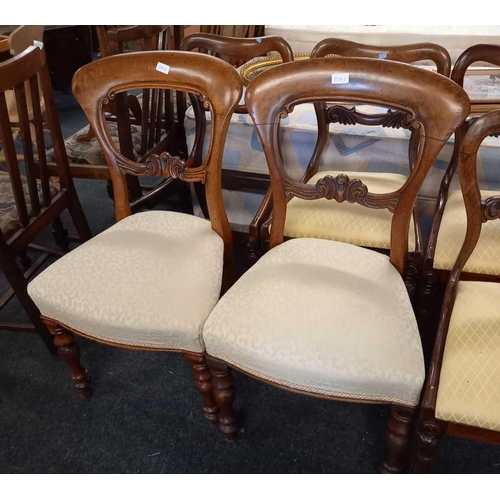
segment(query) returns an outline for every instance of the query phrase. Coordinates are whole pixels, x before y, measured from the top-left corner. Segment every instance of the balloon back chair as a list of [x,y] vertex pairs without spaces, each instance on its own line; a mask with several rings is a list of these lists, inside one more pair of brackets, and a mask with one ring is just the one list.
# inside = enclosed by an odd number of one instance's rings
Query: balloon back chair
[[[116,224],[52,265],[30,283],[29,293],[41,311],[42,319],[54,337],[60,357],[70,367],[75,386],[85,397],[90,396],[89,381],[80,361],[74,334],[107,344],[130,349],[182,352],[192,365],[196,386],[202,396],[205,416],[215,422],[217,409],[213,402],[210,376],[206,368],[201,330],[203,323],[219,298],[224,274],[225,286],[233,277],[232,237],[223,205],[220,183],[222,154],[226,132],[231,115],[241,96],[242,88],[238,73],[228,64],[206,55],[164,51],[134,53],[111,56],[94,62],[80,69],[73,78],[73,92],[85,112],[102,148],[109,166],[115,194]],[[117,93],[139,88],[188,91],[200,97],[214,122],[208,152],[202,164],[194,167],[192,156],[185,161],[166,152],[150,155],[144,163],[131,161],[119,152],[108,131],[103,108]],[[148,211],[131,215],[125,174],[140,177],[155,176],[172,177],[187,182],[203,182],[206,186],[210,221],[186,214],[166,211]]]
[[[422,284],[420,288],[419,313],[427,325],[429,341],[433,342],[435,335],[434,318],[435,306],[438,299],[439,284],[446,282],[459,254],[466,233],[466,212],[461,190],[453,185],[462,141],[469,125],[482,114],[472,102],[472,116],[460,128],[455,135],[454,152],[441,184],[434,214],[423,266]],[[500,276],[500,261],[495,250],[500,237],[500,221],[496,220],[485,226],[481,232],[479,241],[463,270],[472,279],[485,275],[496,277]],[[465,75],[471,65],[478,62],[485,62],[491,65],[500,66],[500,45],[479,44],[469,48],[458,58],[451,75],[453,81],[463,88]],[[481,191],[484,199],[499,193],[491,189]]]
[[[496,225],[500,216],[500,194],[484,198],[484,192],[479,190],[476,165],[479,147],[485,138],[492,134],[500,134],[500,111],[493,111],[477,119],[469,128],[461,142],[457,158],[461,190],[466,213],[466,234],[459,254],[449,276],[432,358],[425,387],[413,457],[412,471],[416,473],[428,472],[437,454],[440,438],[445,434],[500,444],[500,310],[500,277],[482,276],[472,276],[462,273],[481,240],[481,232],[491,224]],[[500,248],[498,240],[490,248],[492,259]]]
[[[191,51],[195,50],[207,52],[214,56],[222,57],[230,61],[244,61],[273,52],[278,52],[284,62],[289,62],[294,60],[293,52],[290,46],[281,36],[268,36],[253,38],[240,38],[201,33],[194,33],[184,38],[179,49],[186,51]],[[206,127],[206,119],[202,108],[197,99],[191,98],[194,113],[196,120],[203,128],[202,132],[199,136],[202,140],[194,142],[195,158],[201,158],[204,143],[203,139]],[[223,188],[226,179],[230,179],[233,186],[238,184],[238,177],[243,178],[248,176],[243,172],[235,172],[229,169],[223,169]],[[205,215],[207,214],[206,203],[203,186],[197,184],[195,188],[200,207]],[[259,179],[259,174],[253,174],[243,182],[243,191],[248,183],[250,189],[258,187],[253,185],[254,181],[258,184],[264,179]],[[236,108],[235,113],[246,114],[247,110],[243,98]],[[266,175],[264,181],[268,182]]]
[[[70,238],[59,217],[63,211],[68,210],[81,241],[91,238],[91,232],[80,204],[70,172],[50,81],[43,44],[39,42],[14,57],[0,64],[0,164],[4,167],[0,171],[0,193],[1,199],[0,222],[0,268],[13,288],[0,299],[0,307],[6,304],[15,294],[23,306],[33,325],[1,322],[0,329],[34,332],[39,333],[49,349],[54,352],[54,346],[47,330],[40,320],[40,312],[27,293],[27,281],[51,254],[60,256],[69,250]],[[52,224],[54,239],[60,250],[45,248],[34,243],[37,237]],[[51,179],[47,164],[46,147],[51,142],[55,152],[55,168],[53,172],[58,179]],[[42,251],[34,263],[28,255],[28,250]],[[16,261],[16,257],[20,257],[21,270]],[[12,108],[15,108],[15,122],[13,122]]]
[[[234,394],[230,366],[260,380],[285,389],[322,398],[355,402],[389,404],[391,408],[387,431],[387,451],[381,467],[384,472],[401,472],[405,466],[414,417],[425,375],[421,343],[417,324],[402,276],[408,263],[408,236],[413,207],[422,182],[445,142],[466,117],[470,106],[467,94],[447,78],[405,64],[359,58],[322,58],[284,64],[269,70],[251,83],[246,92],[246,103],[261,140],[270,171],[273,203],[270,249],[225,295],[214,309],[204,327],[203,332],[216,400],[220,408],[219,426],[230,441],[236,437],[235,417],[232,406]],[[372,193],[363,182],[343,174],[323,177],[314,185],[291,179],[282,163],[279,148],[279,122],[297,105],[306,102],[362,102],[404,112],[410,127],[420,130],[417,156],[414,167],[405,183],[394,192]],[[311,201],[324,198],[392,212],[390,256],[350,244],[322,239],[300,238],[284,241],[287,202],[293,197]],[[332,84],[332,75],[348,75],[348,83]]]
[[[339,206],[335,201],[318,200],[311,204],[297,198],[290,202],[284,234],[288,237],[304,237],[308,235],[360,245],[367,247],[388,250],[390,246],[391,213],[385,211],[374,212],[360,206],[346,205]],[[412,133],[409,142],[409,171],[415,161],[419,130],[411,130],[411,125],[406,119],[406,113],[395,110],[364,110],[354,106],[361,103],[351,103],[347,106],[336,103],[314,103],[318,127],[317,141],[309,163],[302,177],[303,182],[314,184],[325,175],[335,176],[343,172],[342,165],[334,165],[318,173],[319,164],[323,153],[330,140],[329,128],[332,123],[351,126],[358,125],[410,129]],[[450,73],[451,61],[449,54],[442,46],[430,43],[422,43],[394,46],[381,46],[367,45],[335,38],[329,38],[317,43],[311,54],[311,58],[317,58],[333,55],[344,57],[359,57],[406,63],[429,61],[434,63],[439,74],[448,77]],[[406,176],[400,173],[376,172],[360,172],[356,174],[368,187],[376,192],[395,190],[404,184]],[[272,208],[270,189],[250,228],[250,236],[261,240],[261,252],[268,248]],[[413,254],[406,281],[412,285],[412,294],[416,286],[418,269],[423,257],[423,245],[418,213],[415,206],[413,222],[414,228],[410,234],[410,250]],[[425,79],[428,74],[424,72],[420,76]],[[351,165],[354,170],[363,166]]]

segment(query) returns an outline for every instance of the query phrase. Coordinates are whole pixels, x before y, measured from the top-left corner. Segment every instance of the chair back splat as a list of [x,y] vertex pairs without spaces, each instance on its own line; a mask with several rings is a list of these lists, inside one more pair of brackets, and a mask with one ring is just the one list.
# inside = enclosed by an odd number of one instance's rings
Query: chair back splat
[[[290,197],[296,196],[303,199],[334,199],[339,202],[357,203],[368,208],[387,209],[394,213],[391,228],[391,241],[390,256],[392,264],[403,274],[408,250],[408,232],[413,207],[420,188],[428,171],[447,140],[466,118],[470,109],[470,102],[466,93],[454,83],[438,74],[397,62],[359,58],[334,58],[330,59],[313,59],[280,65],[261,75],[249,85],[246,95],[246,105],[257,129],[271,173],[274,211],[270,246],[274,247],[283,241],[287,202]],[[361,181],[340,175],[335,178],[328,176],[311,185],[292,179],[287,173],[282,163],[279,151],[279,123],[298,103],[322,102],[348,103],[354,102],[390,108],[405,113],[409,127],[420,130],[418,152],[414,167],[404,185],[394,193],[372,194]]]

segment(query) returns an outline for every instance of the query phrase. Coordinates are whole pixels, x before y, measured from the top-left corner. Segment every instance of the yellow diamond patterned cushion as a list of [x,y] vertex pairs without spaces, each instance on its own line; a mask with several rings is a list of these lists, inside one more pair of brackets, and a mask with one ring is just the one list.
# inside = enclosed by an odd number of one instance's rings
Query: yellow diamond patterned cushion
[[[466,213],[461,191],[455,191],[450,194],[446,204],[438,236],[434,260],[435,269],[452,270],[464,240],[467,226]],[[482,225],[480,238],[472,254],[464,267],[464,271],[481,274],[500,275],[500,220],[494,220]],[[483,200],[491,196],[500,194],[498,191],[481,190],[481,196]]]
[[[323,199],[311,201],[294,198],[288,203],[285,227],[285,236],[295,238],[315,238],[333,240],[365,247],[386,249],[390,249],[390,236],[392,215],[387,209],[369,209],[358,204],[344,203]],[[368,187],[370,192],[379,194],[392,192],[398,190],[405,182],[407,178],[400,174],[369,172],[348,172],[349,177],[359,179]],[[312,177],[307,184],[315,184],[320,179],[327,175],[334,177],[344,172],[332,171],[321,171]],[[415,237],[412,218],[409,234],[409,251],[415,251]]]
[[493,430],[500,432],[500,284],[483,282],[460,282],[447,337],[439,385],[436,407],[437,418],[447,421]]

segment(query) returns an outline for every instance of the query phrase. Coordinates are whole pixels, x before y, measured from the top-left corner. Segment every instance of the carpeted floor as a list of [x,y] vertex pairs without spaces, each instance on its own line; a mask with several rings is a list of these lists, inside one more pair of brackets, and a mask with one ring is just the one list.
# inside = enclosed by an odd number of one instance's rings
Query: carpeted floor
[[[50,355],[36,336],[2,331],[0,335],[0,473],[310,473],[375,473],[384,449],[384,436],[387,408],[382,406],[340,403],[306,397],[276,389],[235,372],[236,400],[240,429],[237,441],[230,445],[203,419],[199,397],[194,388],[188,363],[178,354],[140,352],[116,349],[81,339],[82,361],[90,374],[93,391],[91,400],[83,400],[73,388],[67,367]],[[500,447],[447,437],[443,441],[434,471],[444,473],[495,473],[500,471]],[[114,220],[113,205],[107,196],[105,182],[77,180],[77,190],[94,234],[110,226]],[[65,136],[70,135],[87,123],[72,96],[57,94],[57,100]],[[26,315],[14,299],[2,312],[2,317],[10,321],[26,321]],[[45,234],[41,241],[50,242],[50,234]]]

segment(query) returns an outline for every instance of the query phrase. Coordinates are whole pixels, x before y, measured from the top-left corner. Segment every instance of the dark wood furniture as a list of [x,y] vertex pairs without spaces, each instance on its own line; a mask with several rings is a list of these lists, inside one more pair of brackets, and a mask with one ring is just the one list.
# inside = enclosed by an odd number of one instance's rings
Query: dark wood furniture
[[[193,299],[198,293],[203,273],[208,273],[208,284],[216,302],[221,288],[214,290],[219,279],[226,288],[233,279],[232,236],[223,204],[221,185],[221,167],[225,138],[231,115],[241,97],[242,87],[238,74],[229,64],[202,54],[188,54],[175,51],[158,51],[113,55],[94,62],[78,71],[73,81],[73,92],[83,108],[104,152],[109,166],[114,189],[117,224],[94,238],[78,253],[78,258],[87,259],[85,252],[92,252],[104,238],[108,243],[104,244],[99,261],[89,256],[80,282],[68,281],[63,292],[68,299],[62,307],[46,295],[49,284],[60,271],[53,266],[44,271],[31,285],[29,291],[35,300],[46,303],[46,308],[40,306],[43,321],[54,336],[60,357],[70,367],[75,386],[85,398],[90,396],[89,380],[80,362],[78,347],[74,340],[75,334],[103,343],[123,348],[179,352],[192,364],[196,387],[202,397],[205,415],[211,422],[216,422],[217,407],[213,400],[210,376],[205,363],[204,348],[199,336],[186,330],[185,323],[194,316],[197,305]],[[158,92],[177,90],[197,95],[212,114],[213,126],[208,153],[200,165],[191,156],[185,161],[166,152],[153,153],[143,162],[131,160],[117,150],[107,131],[103,106],[122,92],[143,88]],[[133,215],[130,205],[126,175],[138,177],[159,176],[176,179],[189,183],[200,182],[205,184],[211,223],[195,216],[162,211],[151,211]],[[94,283],[101,273],[109,270],[112,266],[115,291],[108,304],[104,304]],[[219,251],[211,265],[216,269],[199,269],[193,274],[193,254],[204,261],[215,256],[204,246],[207,238],[216,242]],[[123,257],[121,252],[129,252],[131,247],[136,248],[135,259],[144,260],[147,266],[131,283],[130,272],[139,262]],[[118,309],[127,315],[132,310],[135,322],[141,322],[140,326],[125,322],[122,335],[112,324],[121,319],[121,315],[111,316]],[[161,324],[154,327],[164,329],[150,333],[158,311],[164,311],[169,303],[177,304],[167,316],[170,325]],[[80,315],[80,323],[66,308],[77,307],[81,296],[93,302]],[[167,277],[168,284],[161,275],[172,259],[178,264]],[[156,248],[160,242],[161,247],[155,255],[162,260],[159,264],[149,257],[148,248]],[[126,236],[120,243],[115,238],[122,227],[127,227]],[[170,66],[168,74],[157,70],[157,64]],[[173,221],[172,226],[159,229],[158,222]],[[197,235],[201,226],[205,240],[198,241]],[[51,307],[59,309],[57,315],[47,312]],[[130,286],[135,300],[127,300]],[[72,326],[87,321],[91,326]],[[157,308],[152,312],[150,307],[154,299]],[[96,326],[94,314],[98,315],[100,324]],[[152,287],[157,298],[149,297]],[[192,347],[188,348],[180,345],[181,340]],[[108,330],[103,334],[103,322]],[[128,335],[133,327],[133,339]],[[205,309],[215,304],[204,304]],[[178,251],[183,244],[184,252]],[[110,284],[108,279],[102,286]]]
[[[39,311],[27,293],[27,280],[50,254],[44,249],[32,244],[33,240],[46,228],[52,224],[54,228],[54,238],[62,250],[50,252],[60,256],[68,250],[70,241],[59,217],[64,210],[68,209],[81,240],[86,241],[91,235],[71,177],[56,109],[44,51],[41,46],[32,46],[18,55],[0,65],[0,126],[2,155],[7,166],[8,173],[1,171],[2,209],[0,247],[0,265],[12,288],[0,301],[1,307],[16,293],[34,326],[1,322],[0,328],[39,333],[49,349],[53,351],[53,343],[40,317]],[[51,172],[58,176],[58,184],[51,181],[46,162],[46,136],[50,133],[56,159],[55,165]],[[11,123],[5,94],[13,90],[17,111],[18,123]],[[33,265],[26,253],[28,249],[43,251],[41,255]],[[44,101],[44,113],[50,132],[43,127],[41,101]],[[16,257],[20,257],[23,271],[16,262]],[[22,157],[17,153],[22,143]]]
[[[194,33],[184,38],[180,46],[180,50],[191,51],[195,50],[208,52],[213,55],[229,59],[237,64],[259,56],[265,55],[270,52],[279,52],[283,62],[289,62],[294,60],[293,52],[290,46],[281,36],[267,36],[252,38],[237,38],[205,33]],[[255,173],[239,172],[223,169],[222,187],[226,189],[243,191],[247,190],[263,192],[268,189],[269,181],[268,176]],[[205,115],[200,105],[195,99],[191,99],[197,123],[203,128],[203,135],[206,127]],[[202,186],[198,186],[196,192],[203,213],[207,216],[207,211]],[[199,158],[203,149],[204,140],[195,143],[195,157]],[[240,103],[236,109],[235,113],[247,113],[245,103]],[[184,123],[184,115],[180,115],[178,119]]]
[[[433,341],[434,333],[432,329],[433,319],[439,286],[446,281],[452,268],[454,259],[458,254],[460,242],[457,235],[455,255],[451,258],[451,262],[440,264],[440,269],[436,269],[434,261],[443,218],[449,196],[454,193],[450,191],[450,187],[456,172],[462,140],[468,128],[481,113],[477,113],[473,102],[471,109],[473,115],[456,131],[455,138],[454,151],[448,167],[442,179],[440,189],[424,259],[422,277],[419,294],[419,313],[429,332],[429,342]],[[472,64],[479,62],[485,62],[491,65],[500,66],[500,45],[481,44],[470,47],[458,58],[451,75],[451,79],[463,88],[465,74]],[[465,271],[466,275],[471,274]]]
[[82,66],[91,62],[93,58],[91,28],[89,25],[68,25],[66,26],[47,26],[45,32],[45,48],[47,56],[47,61],[53,89],[57,91],[69,91],[74,73]]
[[[444,434],[500,444],[498,402],[498,325],[500,321],[498,310],[498,299],[500,288],[500,277],[494,276],[495,283],[490,282],[491,276],[470,276],[462,272],[480,238],[482,227],[500,217],[500,196],[495,196],[482,200],[478,184],[476,163],[479,147],[485,138],[493,134],[500,134],[500,111],[493,111],[479,118],[469,126],[456,149],[455,169],[458,163],[460,183],[467,214],[467,229],[466,236],[455,264],[449,275],[441,316],[430,367],[428,372],[415,443],[412,467],[413,473],[421,473],[429,471],[437,453],[440,439]],[[489,298],[482,311],[474,302],[483,300]],[[442,379],[446,369],[446,382]],[[439,419],[437,410],[441,411]]]
[[[413,207],[424,178],[447,140],[469,114],[470,104],[467,94],[446,78],[409,65],[361,58],[319,58],[287,64],[271,69],[254,80],[246,91],[245,101],[262,143],[270,171],[273,203],[273,219],[269,252],[250,269],[216,306],[203,330],[208,364],[212,374],[215,399],[220,408],[219,426],[229,441],[236,437],[236,428],[233,407],[234,391],[230,366],[253,377],[284,389],[323,398],[370,403],[390,403],[391,409],[387,430],[387,451],[381,466],[382,472],[400,472],[404,470],[419,396],[415,393],[411,402],[377,392],[361,395],[339,390],[313,389],[293,380],[291,372],[303,368],[311,380],[315,379],[312,370],[320,377],[326,369],[336,363],[317,342],[315,351],[303,353],[322,321],[332,326],[323,333],[351,338],[359,334],[359,345],[372,345],[368,357],[383,347],[371,337],[372,322],[377,318],[398,337],[406,327],[402,317],[390,324],[390,305],[381,308],[379,300],[391,291],[379,294],[375,283],[351,287],[349,276],[355,281],[358,268],[365,263],[354,258],[334,274],[321,261],[319,269],[314,270],[319,253],[305,252],[307,245],[328,245],[330,258],[334,260],[337,254],[354,253],[369,262],[373,259],[381,259],[389,265],[392,283],[401,291],[400,297],[419,345],[418,328],[402,278],[408,265],[408,237]],[[370,193],[366,185],[345,175],[327,176],[311,186],[288,176],[279,153],[279,119],[292,111],[294,106],[305,102],[366,103],[403,112],[411,129],[419,130],[419,152],[406,183],[395,192],[380,194]],[[374,251],[332,241],[313,239],[284,241],[284,229],[288,200],[293,196],[307,200],[325,198],[393,212],[389,260]],[[306,297],[291,292],[313,273],[320,284],[309,283],[305,290],[312,294],[319,287],[321,300],[308,306],[300,317],[310,318],[309,330],[293,332],[298,344],[292,344],[291,331],[278,332],[290,314],[296,314]],[[356,297],[360,310],[336,322],[336,318]],[[379,311],[361,327],[356,322],[364,310]],[[288,360],[289,369],[280,377],[271,373],[282,360]],[[337,74],[349,74],[349,83],[332,85],[331,76]],[[257,323],[270,325],[263,337],[251,326]],[[395,368],[396,358],[389,355],[381,370]],[[418,383],[423,383],[424,368],[420,346],[420,358]],[[350,359],[340,377],[343,381],[356,361]],[[336,301],[325,300],[325,292],[336,289]],[[254,365],[249,365],[248,351],[257,357]],[[289,262],[282,259],[286,252],[292,252]],[[346,284],[344,292],[338,288],[338,281]],[[329,349],[338,352],[330,340]],[[369,283],[368,277],[363,274],[361,279]],[[283,279],[275,283],[281,271]],[[401,352],[406,347],[399,342]]]
[[[172,92],[168,90],[142,89],[142,95],[121,93],[105,107],[107,122],[116,124],[119,145],[122,153],[129,159],[143,161],[151,154],[167,151],[174,155],[181,154],[185,155],[179,140],[182,135],[176,115]],[[104,26],[96,26],[102,57],[133,51],[165,50],[170,48],[172,27],[165,25],[136,25],[109,29]],[[163,179],[156,185],[141,186],[137,178],[128,176],[127,180],[133,211],[139,210],[146,204],[150,208],[160,201],[180,190],[190,204],[189,194],[184,186],[174,179]],[[105,161],[100,164],[75,163],[73,156],[70,151],[70,165],[73,177],[108,180],[108,190],[112,197],[111,176]],[[91,126],[88,132],[77,137],[76,141],[82,143],[90,141],[96,136]],[[180,33],[175,30],[174,49],[178,49]],[[132,127],[140,128],[140,140],[133,135]],[[186,108],[179,98],[176,109]]]
[[[395,46],[372,46],[335,38],[330,38],[317,43],[311,54],[311,58],[324,57],[331,54],[346,57],[362,57],[407,63],[413,63],[431,60],[435,65],[439,74],[449,77],[451,65],[450,55],[442,46],[430,43],[423,43]],[[346,125],[364,125],[411,129],[404,113],[390,110],[386,113],[368,115],[357,111],[355,106],[349,105],[348,107],[334,104],[316,103],[315,108],[318,126],[317,142],[309,163],[302,178],[302,182],[307,182],[317,173],[321,156],[329,141],[329,123],[339,123]],[[256,261],[269,246],[269,229],[272,218],[271,188],[267,193],[250,226],[247,253],[250,261]],[[418,212],[415,206],[414,216],[415,234],[415,250],[413,254],[412,263],[408,270],[407,282],[412,284],[413,295],[417,281],[417,275],[423,256],[423,244]],[[409,165],[411,169],[417,155],[418,137],[419,131],[413,131],[409,144]],[[331,167],[335,170],[342,170],[341,166]],[[377,247],[374,241],[369,247]]]

